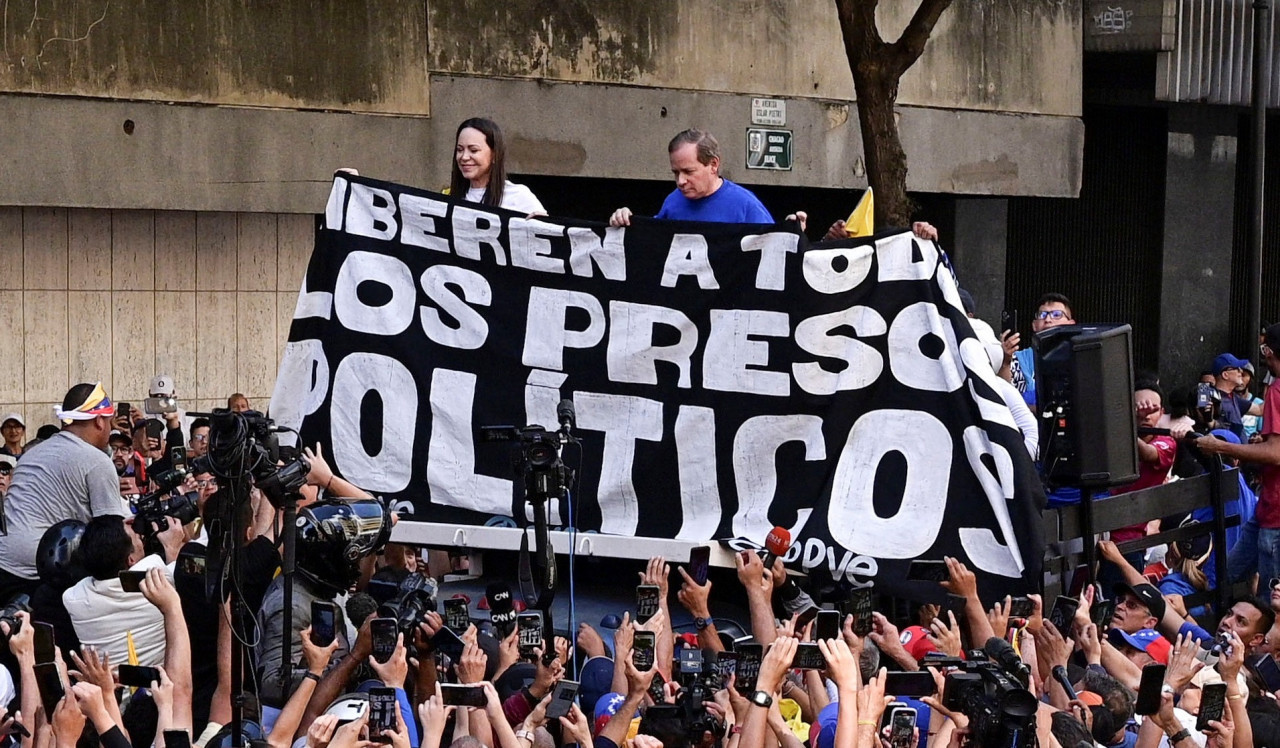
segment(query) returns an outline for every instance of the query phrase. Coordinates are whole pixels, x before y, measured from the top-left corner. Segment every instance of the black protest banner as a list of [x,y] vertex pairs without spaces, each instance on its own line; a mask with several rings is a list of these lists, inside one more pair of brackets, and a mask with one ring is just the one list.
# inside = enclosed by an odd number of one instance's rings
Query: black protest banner
[[1038,507],[1042,497],[1029,456],[995,385],[991,363],[960,308],[955,281],[936,246],[906,233],[812,245],[792,228],[636,220],[630,227],[521,216],[375,180],[337,176],[295,313],[271,411],[280,423],[299,428],[304,443],[322,442],[336,471],[422,520],[479,525],[512,515],[513,497],[524,487],[511,468],[510,446],[481,442],[477,427],[496,424],[557,426],[556,403],[573,400],[582,452],[566,448],[566,462],[579,469],[574,501],[550,507],[553,521],[603,533],[698,540],[742,538],[760,543],[775,524],[794,529],[789,560],[863,585],[872,581],[903,593],[924,593],[903,582],[910,559],[962,558],[985,579],[984,592],[1027,589],[1041,572]]

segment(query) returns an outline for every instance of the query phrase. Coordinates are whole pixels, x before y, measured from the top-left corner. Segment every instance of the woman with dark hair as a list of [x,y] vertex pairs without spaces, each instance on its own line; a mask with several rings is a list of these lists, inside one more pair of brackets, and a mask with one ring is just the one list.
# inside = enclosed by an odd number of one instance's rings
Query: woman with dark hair
[[449,194],[474,202],[527,214],[546,214],[544,207],[527,187],[506,180],[505,145],[501,130],[495,122],[486,118],[471,118],[462,122],[457,130]]

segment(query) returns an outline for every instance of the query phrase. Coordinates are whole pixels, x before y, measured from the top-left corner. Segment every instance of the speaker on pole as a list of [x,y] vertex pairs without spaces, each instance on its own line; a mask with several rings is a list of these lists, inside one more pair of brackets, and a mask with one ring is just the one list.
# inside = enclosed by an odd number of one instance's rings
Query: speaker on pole
[[1032,342],[1036,355],[1037,409],[1040,420],[1041,457],[1047,478],[1054,485],[1096,488],[1110,487],[1130,483],[1139,477],[1130,326],[1094,326],[1074,325],[1049,328],[1036,334]]

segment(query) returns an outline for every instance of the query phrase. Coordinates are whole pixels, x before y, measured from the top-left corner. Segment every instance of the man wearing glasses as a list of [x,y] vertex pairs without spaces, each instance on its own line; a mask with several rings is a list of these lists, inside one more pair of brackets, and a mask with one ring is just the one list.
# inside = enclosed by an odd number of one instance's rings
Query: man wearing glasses
[[[1034,410],[1036,405],[1035,384],[1035,358],[1033,349],[1029,347],[1018,349],[1021,337],[1015,330],[1002,336],[1002,343],[1005,354],[1005,364],[1000,373],[1017,387],[1030,407]],[[1052,327],[1075,324],[1071,303],[1067,297],[1059,293],[1047,293],[1038,301],[1036,313],[1032,320],[1032,332],[1037,333]]]
[[1263,411],[1263,404],[1254,405],[1249,397],[1236,394],[1236,390],[1243,386],[1243,374],[1248,362],[1238,358],[1229,353],[1223,353],[1214,358],[1212,368],[1215,378],[1215,387],[1220,391],[1221,401],[1217,427],[1226,429],[1237,436],[1241,441],[1245,441],[1243,415],[1261,416]]
[[208,452],[208,441],[210,429],[210,424],[207,418],[199,417],[192,420],[190,431],[190,439],[187,456],[189,461],[203,456]]

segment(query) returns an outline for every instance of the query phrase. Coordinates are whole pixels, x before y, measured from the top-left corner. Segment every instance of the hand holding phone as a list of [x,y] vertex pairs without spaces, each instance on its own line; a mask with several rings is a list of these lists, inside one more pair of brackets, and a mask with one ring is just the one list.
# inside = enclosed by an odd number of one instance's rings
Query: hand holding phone
[[369,739],[376,743],[391,743],[391,739],[383,734],[386,731],[396,732],[397,728],[397,717],[398,705],[394,688],[372,688],[369,693],[369,710],[368,727]]
[[393,618],[375,618],[371,623],[372,651],[373,656],[378,663],[387,663],[395,653],[398,637],[397,621]]
[[708,579],[711,547],[703,545],[691,548],[690,552],[689,569],[689,574],[699,586],[705,585]]
[[313,644],[318,647],[324,648],[329,646],[334,640],[336,636],[336,609],[334,603],[315,600],[311,604],[311,632],[310,637]]
[[637,670],[643,672],[653,668],[656,662],[656,634],[653,632],[637,630],[634,634],[632,652],[632,661]]

